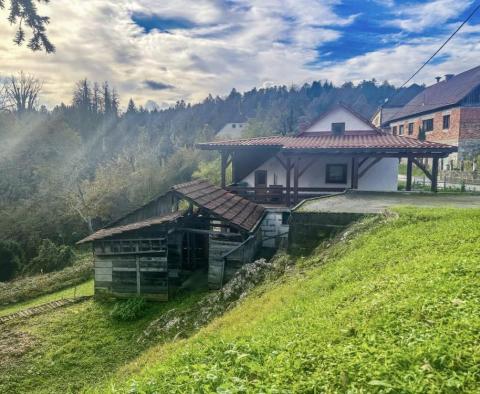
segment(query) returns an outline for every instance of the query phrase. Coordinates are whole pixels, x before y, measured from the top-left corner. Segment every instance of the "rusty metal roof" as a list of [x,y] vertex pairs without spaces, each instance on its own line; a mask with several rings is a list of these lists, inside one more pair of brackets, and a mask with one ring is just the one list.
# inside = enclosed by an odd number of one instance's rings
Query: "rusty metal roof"
[[474,68],[454,76],[448,80],[444,80],[428,87],[418,94],[401,109],[391,118],[390,122],[400,119],[413,116],[418,114],[430,112],[442,108],[458,104],[464,98],[476,87],[480,85],[480,65]]
[[310,136],[308,132],[298,136],[274,136],[235,140],[219,141],[198,144],[199,148],[206,149],[219,149],[232,148],[255,147],[276,147],[282,150],[294,150],[301,149],[321,151],[324,150],[363,150],[367,149],[376,150],[408,150],[413,149],[437,151],[438,150],[455,152],[457,148],[449,145],[428,141],[422,141],[415,138],[411,138],[402,136],[396,136],[381,132],[359,132],[353,134],[337,135],[322,133],[316,133]]
[[81,244],[98,240],[123,233],[146,228],[151,226],[175,222],[175,221],[183,216],[185,212],[179,211],[173,213],[160,216],[154,217],[150,219],[146,220],[125,225],[101,229],[87,237],[77,242],[77,244]]
[[173,186],[172,191],[176,192],[182,197],[193,202],[194,204],[219,218],[229,222],[242,229],[248,231],[252,231],[263,216],[265,212],[265,208],[261,206],[212,184],[206,180],[197,180]]

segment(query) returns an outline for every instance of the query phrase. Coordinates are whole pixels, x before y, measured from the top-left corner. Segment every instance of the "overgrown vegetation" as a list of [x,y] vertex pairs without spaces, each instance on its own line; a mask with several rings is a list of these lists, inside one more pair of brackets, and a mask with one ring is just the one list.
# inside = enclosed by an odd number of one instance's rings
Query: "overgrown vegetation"
[[120,321],[132,321],[137,320],[146,314],[147,309],[147,305],[146,300],[142,297],[136,297],[125,300],[121,300],[116,302],[110,312],[110,316],[115,320]]
[[72,266],[57,272],[52,273],[29,276],[6,283],[0,282],[0,306],[16,303],[31,299],[82,283],[89,279],[93,276],[93,262],[90,254],[84,254],[79,256]]
[[480,210],[402,208],[397,211],[399,218],[386,218],[383,223],[369,223],[369,230],[353,238],[348,232],[329,248],[300,261],[297,273],[260,289],[237,307],[192,338],[157,347],[142,357],[143,372],[134,369],[135,375],[126,381],[120,376],[101,387],[100,391],[135,393],[235,392],[477,392],[480,384],[478,328],[480,324],[480,253],[477,247],[480,236]]

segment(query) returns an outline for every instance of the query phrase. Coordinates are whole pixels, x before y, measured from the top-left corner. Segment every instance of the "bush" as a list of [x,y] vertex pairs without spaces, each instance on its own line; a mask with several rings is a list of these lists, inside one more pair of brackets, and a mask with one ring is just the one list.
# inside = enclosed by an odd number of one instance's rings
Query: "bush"
[[23,263],[23,253],[19,244],[13,241],[0,241],[0,282],[8,281],[14,278],[17,273],[20,269]]
[[25,269],[25,273],[29,274],[46,273],[61,270],[68,266],[72,265],[75,255],[71,247],[66,245],[62,245],[58,246],[48,239],[43,239],[38,250],[38,254]]
[[133,321],[138,319],[144,316],[147,308],[146,300],[142,297],[137,297],[126,300],[118,301],[114,306],[109,315],[114,319],[120,321]]

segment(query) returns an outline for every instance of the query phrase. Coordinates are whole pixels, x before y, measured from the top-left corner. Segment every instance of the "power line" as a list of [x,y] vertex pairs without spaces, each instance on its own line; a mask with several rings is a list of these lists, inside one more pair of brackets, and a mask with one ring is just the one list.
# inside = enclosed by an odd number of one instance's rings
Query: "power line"
[[399,89],[403,88],[433,59],[448,43],[463,27],[474,15],[480,8],[480,2],[468,16],[459,26],[447,39],[433,54],[427,61],[423,63],[419,69],[408,79],[405,83],[401,85]]
[[[480,8],[480,1],[479,3],[459,26],[435,52],[431,55],[429,59],[422,64],[420,68],[415,71],[398,89],[396,93],[395,93],[387,99],[385,103],[386,103],[395,97],[400,94],[400,90],[406,86],[426,65],[430,63],[430,62],[448,43],[463,27],[474,15]],[[400,110],[394,114],[393,118],[402,111]],[[383,105],[380,107],[383,108]]]

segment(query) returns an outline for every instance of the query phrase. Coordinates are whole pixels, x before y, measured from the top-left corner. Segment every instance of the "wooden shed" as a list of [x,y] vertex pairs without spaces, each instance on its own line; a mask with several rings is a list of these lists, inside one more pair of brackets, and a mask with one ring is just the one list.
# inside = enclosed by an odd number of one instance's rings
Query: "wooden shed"
[[166,193],[154,199],[142,207],[109,224],[109,225],[80,241],[79,244],[91,242],[95,260],[95,295],[109,295],[123,297],[138,295],[157,300],[167,300],[189,275],[199,270],[208,275],[209,288],[220,288],[241,265],[253,260],[261,245],[260,223],[266,213],[263,207],[211,184],[205,180],[198,180],[174,186]]

